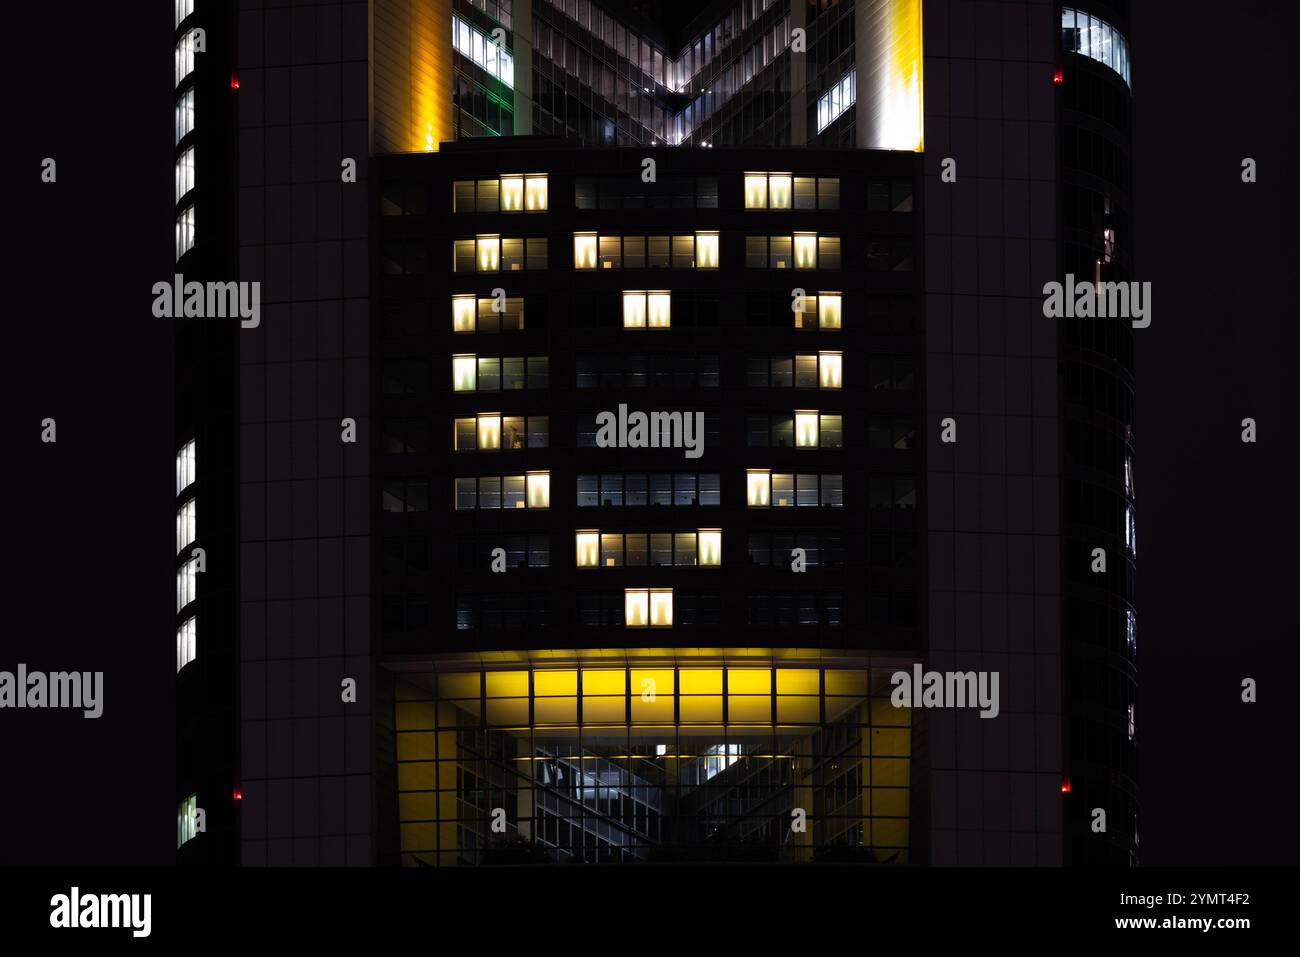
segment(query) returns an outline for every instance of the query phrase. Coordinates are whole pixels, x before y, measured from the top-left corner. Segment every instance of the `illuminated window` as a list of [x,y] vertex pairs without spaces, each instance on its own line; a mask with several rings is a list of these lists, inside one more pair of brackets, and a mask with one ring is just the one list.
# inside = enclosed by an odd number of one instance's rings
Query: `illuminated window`
[[822,389],[842,389],[842,354],[838,352],[820,352],[818,356],[819,384]]
[[1133,461],[1131,457],[1126,457],[1125,462],[1125,485],[1126,493],[1132,498],[1135,494],[1135,490],[1133,468]]
[[459,355],[453,357],[453,385],[454,391],[477,391],[477,358],[473,355]]
[[177,613],[197,598],[197,560],[189,560],[177,572]]
[[818,320],[819,329],[841,329],[841,322],[842,298],[839,292],[821,292],[817,298]]
[[477,300],[475,296],[453,295],[453,332],[474,332],[476,328]]
[[197,619],[191,616],[177,628],[177,672],[196,658],[197,628]]
[[710,530],[701,529],[697,533],[698,556],[697,561],[700,566],[720,566],[722,560],[721,545],[722,531],[714,529]]
[[624,328],[671,328],[671,292],[648,292],[635,290],[623,292],[624,316]]
[[[797,180],[788,173],[752,173],[745,173],[745,209],[789,209],[798,207],[799,185],[806,181],[802,177]],[[814,184],[813,194],[813,205],[807,208],[815,208],[815,180],[808,180]],[[795,187],[792,194],[792,183]]]
[[178,216],[176,222],[176,259],[178,260],[193,247],[195,240],[195,207],[192,205],[185,208]]
[[175,85],[179,85],[194,69],[195,44],[194,31],[187,31],[177,43],[175,49]]
[[531,472],[527,474],[527,508],[549,508],[550,494],[550,477],[549,472]]
[[795,418],[796,448],[818,448],[818,423],[819,417],[818,412],[796,411]]
[[501,241],[499,236],[495,235],[475,237],[475,245],[476,267],[479,272],[495,272],[500,269],[501,251]]
[[574,233],[574,269],[579,270],[593,270],[597,268],[597,257],[598,247],[596,233]]
[[1131,740],[1135,737],[1136,728],[1135,721],[1135,704],[1131,703],[1127,705],[1128,717],[1128,727],[1127,729],[1128,739]]
[[1136,523],[1134,510],[1132,505],[1126,505],[1125,510],[1125,538],[1126,544],[1131,554],[1136,555]]
[[791,191],[792,177],[787,174],[774,174],[769,174],[769,208],[776,209],[791,209]]
[[182,197],[195,186],[195,149],[191,147],[186,149],[176,161],[175,166],[175,202],[179,203]]
[[497,44],[491,37],[484,34],[458,16],[452,16],[452,37],[455,50],[507,86],[513,88],[514,73],[513,56],[505,47]]
[[548,207],[548,180],[546,175],[529,175],[525,181],[525,210],[530,211],[545,211]]
[[194,793],[178,804],[177,817],[177,844],[178,848],[196,836],[197,797]]
[[769,470],[747,470],[747,499],[749,507],[768,507],[770,503],[770,480],[771,476]]
[[524,196],[524,181],[522,176],[503,176],[500,180],[500,210],[504,212],[519,211],[523,210]]
[[177,510],[176,521],[176,552],[178,553],[196,540],[196,503],[195,499],[191,499]]
[[762,209],[767,208],[768,182],[766,173],[745,173],[745,209]]
[[1089,14],[1069,8],[1062,8],[1062,42],[1065,52],[1077,53],[1101,63],[1121,76],[1127,85],[1131,85],[1129,54],[1127,41],[1122,34],[1109,23]]
[[592,531],[581,531],[576,533],[576,566],[584,568],[594,568],[599,567],[599,533]]
[[794,265],[796,269],[817,269],[817,238],[815,234],[795,234],[794,239]]
[[196,440],[190,440],[181,447],[176,456],[176,494],[178,495],[186,488],[196,480]]
[[1131,609],[1126,609],[1126,637],[1130,653],[1136,654],[1136,617],[1135,612]]
[[478,430],[477,435],[477,445],[479,450],[498,450],[501,446],[501,417],[497,415],[480,415],[477,419]]
[[194,129],[195,117],[195,95],[193,89],[189,89],[177,100],[175,108],[175,140],[177,144]]
[[671,627],[673,622],[673,589],[625,589],[625,627]]
[[719,255],[719,235],[715,232],[709,233],[697,232],[695,238],[695,268],[702,269],[718,269]]
[[174,26],[178,28],[184,20],[193,13],[194,5],[194,0],[175,0],[175,19]]
[[856,69],[851,69],[841,80],[819,98],[817,110],[817,133],[821,133],[835,120],[856,103]]

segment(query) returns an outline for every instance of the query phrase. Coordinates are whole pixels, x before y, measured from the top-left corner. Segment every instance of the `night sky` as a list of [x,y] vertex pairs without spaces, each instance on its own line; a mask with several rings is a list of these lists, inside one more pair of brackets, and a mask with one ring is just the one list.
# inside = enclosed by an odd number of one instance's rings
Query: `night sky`
[[[174,859],[174,489],[170,324],[150,315],[151,285],[173,274],[172,36],[169,6],[83,4],[74,28],[67,8],[40,3],[32,13],[6,8],[13,22],[5,164],[8,283],[2,392],[7,426],[3,670],[25,661],[32,669],[107,671],[106,714],[96,722],[72,712],[6,711],[0,718],[0,863],[172,863]],[[1153,324],[1137,333],[1138,642],[1142,860],[1146,864],[1291,863],[1297,855],[1294,685],[1296,673],[1294,433],[1282,410],[1283,363],[1297,316],[1297,106],[1291,52],[1296,32],[1294,4],[1241,0],[1214,8],[1139,2],[1132,33],[1137,279],[1153,282]],[[58,421],[58,444],[41,445],[39,422],[49,415]],[[1239,164],[1246,155],[1258,160],[1259,183],[1242,185]],[[40,160],[58,160],[58,185],[39,183]],[[1259,680],[1259,704],[1240,703],[1243,677]],[[1241,418],[1258,421],[1258,444],[1240,442]]]

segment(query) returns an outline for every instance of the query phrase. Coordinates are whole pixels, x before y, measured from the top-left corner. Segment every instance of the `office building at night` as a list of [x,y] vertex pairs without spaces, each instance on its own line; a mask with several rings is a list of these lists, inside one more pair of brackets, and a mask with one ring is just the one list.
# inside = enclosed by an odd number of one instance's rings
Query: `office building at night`
[[[634,0],[380,0],[273,6],[248,0],[231,9],[177,2],[177,273],[261,284],[261,324],[193,322],[177,338],[178,859],[183,863],[457,866],[526,862],[742,861],[1003,864],[1130,863],[1136,860],[1132,335],[1127,323],[1044,318],[1042,284],[1068,272],[1101,282],[1131,278],[1127,10],[1010,2],[995,8],[911,0],[722,0],[690,9]],[[999,674],[998,707],[896,707],[895,672]],[[1111,808],[1106,834],[1089,830],[1091,807]],[[1088,571],[1096,547],[1110,555],[1104,576]]]

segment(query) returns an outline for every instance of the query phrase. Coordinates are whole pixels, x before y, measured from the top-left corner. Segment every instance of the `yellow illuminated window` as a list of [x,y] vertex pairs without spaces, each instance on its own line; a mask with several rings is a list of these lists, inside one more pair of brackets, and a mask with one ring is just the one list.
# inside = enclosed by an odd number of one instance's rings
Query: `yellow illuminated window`
[[841,329],[841,316],[842,298],[840,293],[821,292],[817,298],[819,327],[823,329]]
[[548,177],[544,175],[531,175],[526,178],[525,208],[529,211],[545,211],[548,207]]
[[651,589],[650,594],[650,626],[655,627],[670,627],[673,623],[673,589]]
[[769,208],[776,209],[789,209],[791,205],[791,189],[792,177],[788,174],[770,174],[769,179]]
[[625,589],[625,627],[647,627],[649,622],[649,592],[645,589]]
[[549,472],[529,472],[527,476],[527,503],[529,508],[549,508],[550,490],[550,477]]
[[459,355],[453,357],[453,382],[455,391],[475,391],[477,378],[477,361],[475,355]]
[[747,499],[750,507],[768,507],[770,500],[770,472],[766,470],[748,470],[747,475]]
[[594,531],[581,531],[576,533],[576,567],[590,568],[599,567],[599,533]]
[[625,589],[625,627],[671,627],[673,622],[673,596],[672,589]]
[[667,292],[652,292],[647,295],[648,305],[648,327],[653,328],[669,328],[671,324],[671,294]]
[[644,328],[646,324],[646,296],[644,292],[638,291],[625,291],[623,295],[624,315],[624,328]]
[[500,210],[505,211],[519,211],[523,209],[524,193],[524,181],[522,176],[502,176],[500,183]]
[[478,449],[483,450],[496,450],[500,448],[501,430],[501,415],[479,415],[478,420]]
[[711,233],[696,233],[696,250],[695,267],[702,269],[714,269],[718,267],[719,255],[719,238],[717,232]]
[[477,308],[475,296],[458,295],[453,297],[453,332],[474,332],[476,328],[476,316]]
[[767,207],[767,175],[763,173],[746,173],[745,178],[745,209],[763,209]]
[[838,352],[820,352],[818,356],[819,378],[821,389],[842,389],[842,354]]
[[815,269],[817,265],[817,238],[815,234],[794,234],[794,264],[796,269]]
[[702,566],[719,566],[722,560],[721,549],[721,541],[722,535],[721,530],[700,529],[697,535],[697,556],[698,564]]
[[500,264],[500,237],[496,235],[476,237],[476,260],[478,272],[494,272],[499,270]]
[[597,269],[597,236],[593,233],[574,233],[574,268],[578,270]]
[[803,448],[814,448],[818,446],[818,413],[814,411],[797,411],[795,415],[796,435],[796,447]]
[[791,507],[795,505],[795,476],[791,473],[774,473],[771,478],[772,492],[772,506],[777,507]]

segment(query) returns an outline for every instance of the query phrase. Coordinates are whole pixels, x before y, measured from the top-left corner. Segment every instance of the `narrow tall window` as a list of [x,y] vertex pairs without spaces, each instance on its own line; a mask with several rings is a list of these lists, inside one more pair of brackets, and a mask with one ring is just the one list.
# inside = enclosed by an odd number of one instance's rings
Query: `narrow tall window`
[[193,30],[185,33],[175,46],[175,85],[179,86],[182,81],[194,70],[195,43]]
[[192,560],[185,563],[177,572],[177,613],[197,598],[197,560]]
[[192,205],[185,208],[178,216],[176,222],[176,259],[178,260],[193,247],[195,240],[195,207]]
[[197,619],[191,616],[177,628],[177,672],[196,658],[197,648]]
[[197,808],[197,798],[195,794],[191,794],[178,805],[177,814],[177,844],[178,848],[196,836],[196,824],[195,820]]
[[175,0],[175,19],[174,26],[178,28],[184,20],[193,13],[193,0]]
[[194,542],[196,538],[196,499],[190,499],[177,511],[176,520],[176,550],[178,554],[187,546]]
[[196,480],[196,444],[195,440],[190,440],[181,447],[176,456],[176,494],[180,495],[182,491]]
[[183,138],[194,129],[195,115],[195,94],[193,89],[189,89],[177,100],[175,110],[175,141],[178,145]]
[[719,257],[719,235],[715,232],[697,232],[695,238],[695,269],[718,269]]
[[179,203],[183,196],[195,187],[195,149],[191,147],[186,149],[176,161],[175,168],[175,202]]
[[574,233],[574,269],[579,270],[593,270],[597,268],[597,236],[593,233]]
[[818,322],[821,329],[833,329],[837,330],[841,328],[842,300],[841,294],[837,292],[821,292],[817,298]]

